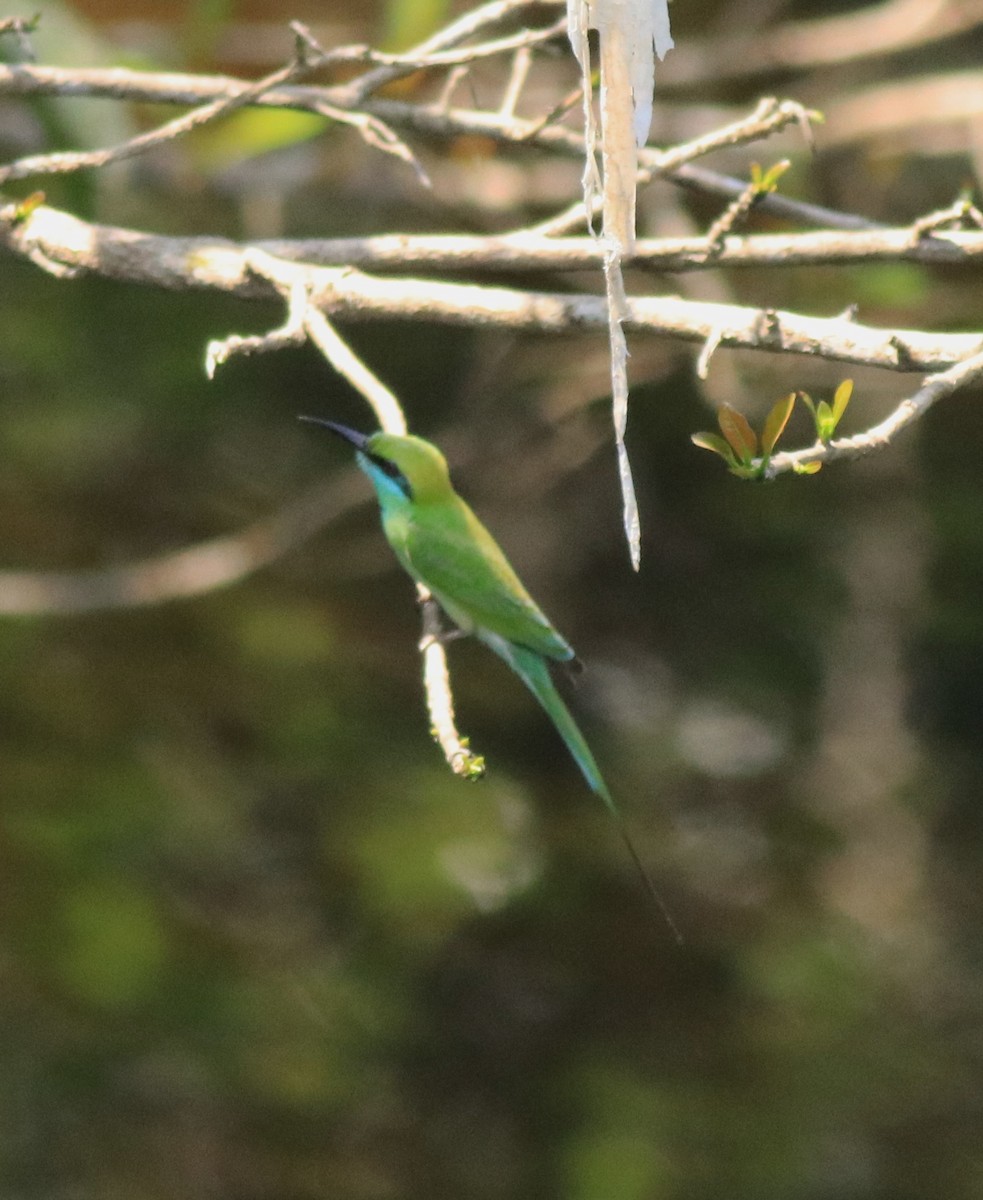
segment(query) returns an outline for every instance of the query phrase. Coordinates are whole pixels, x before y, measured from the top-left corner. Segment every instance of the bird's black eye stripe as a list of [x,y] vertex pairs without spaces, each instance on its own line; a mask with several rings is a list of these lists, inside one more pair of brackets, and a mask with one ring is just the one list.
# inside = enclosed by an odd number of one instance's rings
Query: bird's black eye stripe
[[369,456],[374,464],[390,478],[398,482],[400,481],[405,482],[405,477],[395,464],[391,461],[378,455],[372,454]]
[[369,458],[379,469],[396,483],[408,498],[412,500],[412,492],[408,481],[405,476],[393,462],[379,455],[369,454]]

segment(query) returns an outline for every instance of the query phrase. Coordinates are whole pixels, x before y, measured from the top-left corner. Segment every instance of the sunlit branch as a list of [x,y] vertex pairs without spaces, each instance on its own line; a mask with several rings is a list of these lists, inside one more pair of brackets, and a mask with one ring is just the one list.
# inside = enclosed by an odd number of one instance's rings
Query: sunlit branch
[[462,737],[457,728],[439,606],[426,589],[418,584],[417,589],[420,598],[423,630],[419,646],[423,659],[424,686],[432,733],[444,753],[445,759],[455,774],[473,780],[484,776],[484,760],[470,749],[469,739]]
[[[983,231],[934,227],[919,234],[918,221],[910,227],[852,231],[822,230],[797,233],[730,235],[721,240],[711,263],[707,257],[707,238],[638,238],[626,264],[671,273],[705,270],[709,267],[787,267],[873,262],[967,263],[983,259]],[[487,236],[391,234],[353,238],[304,239],[256,242],[257,246],[279,257],[327,265],[343,265],[362,268],[498,271],[503,269],[551,271],[598,269],[603,265],[603,250],[590,237],[547,237],[529,233]]]
[[[981,333],[945,333],[868,326],[843,316],[822,317],[744,306],[685,300],[674,296],[635,296],[627,298],[625,329],[634,334],[646,333],[703,344],[713,337],[719,347],[756,349],[772,353],[797,354],[903,371],[932,371],[946,368],[979,351]],[[174,289],[203,288],[247,299],[277,299],[283,291],[249,267],[257,249],[218,239],[176,239],[92,225],[43,206],[18,219],[13,205],[0,214],[0,243],[24,256],[121,281]],[[357,269],[306,265],[303,273],[314,305],[328,317],[355,319],[392,318],[445,323],[479,329],[525,330],[557,334],[607,330],[608,313],[604,298],[595,294],[535,292],[499,286],[437,281],[413,277],[368,275]],[[957,247],[968,234],[934,235],[921,243],[950,241]],[[920,241],[909,232],[912,248]]]
[[[168,237],[117,227],[92,224],[43,205],[22,217],[15,204],[0,210],[0,242],[27,257],[39,252],[47,261],[111,277],[175,288],[201,286],[194,277],[199,264],[217,269],[216,286],[232,271],[237,295],[246,295],[236,259],[256,249],[278,259],[343,267],[445,270],[449,271],[519,269],[571,271],[603,267],[603,252],[594,240],[584,237],[556,238],[527,233],[482,236],[394,234],[348,238],[270,239],[241,244],[215,237]],[[721,267],[786,267],[871,262],[967,263],[983,259],[983,230],[950,228],[921,218],[908,227],[850,231],[824,230],[785,234],[732,235],[725,237],[709,263],[706,237],[638,239],[629,263],[671,273]],[[226,251],[228,270],[219,266]]]

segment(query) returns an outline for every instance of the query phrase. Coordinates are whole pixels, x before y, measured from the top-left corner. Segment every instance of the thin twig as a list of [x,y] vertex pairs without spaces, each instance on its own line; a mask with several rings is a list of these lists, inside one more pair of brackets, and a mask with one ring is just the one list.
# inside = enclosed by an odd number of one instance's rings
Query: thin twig
[[520,98],[531,68],[533,59],[530,46],[523,46],[514,55],[508,81],[502,100],[499,106],[499,112],[504,118],[514,117]]
[[967,196],[961,196],[952,205],[921,217],[913,223],[911,233],[914,242],[919,243],[929,236],[943,230],[966,228],[973,230],[983,230],[983,213]]
[[233,356],[272,352],[288,347],[302,345],[306,340],[304,320],[309,302],[309,293],[306,279],[298,272],[297,279],[286,289],[287,309],[283,325],[264,334],[244,336],[235,334],[209,342],[206,347],[205,360],[205,374],[210,379],[214,378],[217,367],[224,364]]
[[406,55],[374,55],[375,59],[383,64],[377,70],[359,77],[344,87],[335,89],[335,94],[342,103],[355,107],[363,105],[368,97],[385,85],[398,79],[420,71],[472,63],[482,59],[531,48],[559,37],[565,30],[565,21],[560,21],[544,29],[530,30],[454,50],[424,52],[416,51]]
[[429,175],[411,149],[385,121],[371,113],[343,108],[323,101],[316,110],[322,115],[356,130],[368,146],[398,159],[411,167],[421,185],[429,190],[433,187]]

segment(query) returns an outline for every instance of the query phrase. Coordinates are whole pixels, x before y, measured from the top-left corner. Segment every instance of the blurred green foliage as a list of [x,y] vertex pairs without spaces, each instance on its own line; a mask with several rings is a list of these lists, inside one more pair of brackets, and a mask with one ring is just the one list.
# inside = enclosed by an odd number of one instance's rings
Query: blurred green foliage
[[385,16],[383,26],[383,47],[393,52],[405,50],[423,41],[437,30],[450,14],[450,0],[388,0],[385,6]]

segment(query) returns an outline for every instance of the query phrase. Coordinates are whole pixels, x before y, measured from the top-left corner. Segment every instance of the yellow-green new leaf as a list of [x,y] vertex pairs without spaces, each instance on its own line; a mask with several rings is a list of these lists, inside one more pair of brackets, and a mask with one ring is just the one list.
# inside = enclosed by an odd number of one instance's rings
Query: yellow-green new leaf
[[818,431],[821,440],[826,441],[830,438],[835,426],[832,409],[827,401],[823,400],[816,405],[816,418]]
[[706,449],[717,454],[729,463],[735,461],[733,452],[729,444],[720,436],[711,432],[699,432],[691,435],[691,441],[698,447]]
[[748,462],[756,455],[758,447],[758,437],[742,413],[724,403],[720,409],[718,415],[718,423],[724,436],[741,462]]
[[851,398],[853,390],[853,380],[847,379],[839,384],[834,395],[832,410],[833,428],[837,426],[844,413]]
[[766,457],[770,456],[782,433],[794,408],[796,393],[792,392],[774,405],[767,416],[761,438],[762,454]]
[[758,163],[751,163],[751,181],[756,191],[760,195],[774,192],[777,188],[781,176],[790,168],[791,164],[790,160],[781,160],[764,171]]

